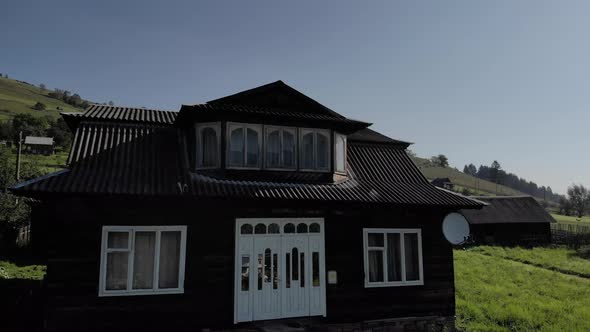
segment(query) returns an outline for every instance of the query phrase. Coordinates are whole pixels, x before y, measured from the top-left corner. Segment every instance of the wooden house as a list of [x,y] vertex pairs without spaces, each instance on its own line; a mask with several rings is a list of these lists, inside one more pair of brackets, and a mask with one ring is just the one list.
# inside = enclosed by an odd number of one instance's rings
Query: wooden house
[[32,154],[40,154],[49,155],[54,153],[54,139],[51,137],[26,136],[24,142],[25,152]]
[[466,210],[462,212],[470,224],[471,235],[474,240],[479,243],[489,243],[525,245],[542,244],[546,244],[551,242],[551,231],[550,224],[557,221],[542,207],[536,199],[530,196],[505,196],[483,197],[472,197],[489,204],[480,210]]
[[455,310],[452,248],[441,232],[442,219],[451,211],[483,207],[481,202],[433,187],[405,153],[409,143],[395,140],[367,128],[371,124],[344,117],[279,81],[199,105],[183,105],[179,112],[94,105],[81,114],[63,115],[74,136],[67,169],[14,186],[14,194],[36,198],[32,214],[32,241],[36,251],[47,260],[45,326],[50,330],[112,330],[226,328],[266,320],[301,318],[320,323],[360,322],[390,319],[437,320],[452,324]]

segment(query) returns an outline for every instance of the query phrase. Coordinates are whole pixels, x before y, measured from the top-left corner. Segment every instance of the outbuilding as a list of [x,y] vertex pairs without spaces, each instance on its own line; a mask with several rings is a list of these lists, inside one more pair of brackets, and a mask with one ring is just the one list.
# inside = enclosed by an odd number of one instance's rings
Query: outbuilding
[[25,148],[25,152],[32,154],[41,154],[48,155],[53,154],[54,150],[54,139],[51,137],[26,136],[24,142]]
[[63,115],[74,134],[67,169],[13,186],[14,194],[36,198],[32,220],[32,246],[47,260],[45,324],[49,330],[137,330],[142,329],[185,330],[247,326],[263,320],[300,319],[318,324],[389,321],[417,324],[434,321],[440,326],[454,322],[455,302],[452,247],[442,235],[442,219],[453,210],[481,208],[484,203],[432,186],[407,155],[408,142],[396,140],[369,129],[369,123],[346,118],[279,81],[202,104],[182,106],[179,112],[97,105],[90,106],[84,113]]
[[526,245],[551,243],[551,229],[550,224],[556,222],[552,216],[546,211],[536,199],[530,196],[503,196],[485,197],[471,197],[473,198],[490,204],[479,210],[467,210],[461,211],[470,224],[472,238],[475,242],[480,243],[519,244]]

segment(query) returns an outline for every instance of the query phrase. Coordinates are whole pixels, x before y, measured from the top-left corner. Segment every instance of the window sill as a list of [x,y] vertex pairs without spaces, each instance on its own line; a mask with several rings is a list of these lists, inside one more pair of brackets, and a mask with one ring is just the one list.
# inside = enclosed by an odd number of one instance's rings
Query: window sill
[[369,288],[388,287],[394,287],[415,286],[423,286],[424,282],[420,280],[421,281],[400,282],[387,282],[367,283],[365,281],[365,288]]
[[129,296],[133,296],[156,295],[179,294],[184,294],[184,289],[167,289],[165,290],[156,290],[158,291],[151,290],[121,291],[103,291],[99,292],[98,296],[101,297]]

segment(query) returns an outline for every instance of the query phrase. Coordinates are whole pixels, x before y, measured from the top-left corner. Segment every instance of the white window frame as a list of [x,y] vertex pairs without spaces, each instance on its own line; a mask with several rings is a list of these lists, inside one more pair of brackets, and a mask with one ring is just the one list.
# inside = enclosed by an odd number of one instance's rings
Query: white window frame
[[[334,168],[334,172],[340,174],[345,175],[346,173],[347,161],[347,137],[346,135],[334,132],[334,140],[333,138],[334,146],[334,153],[333,160]],[[336,144],[338,141],[339,136],[344,138],[344,152],[343,150],[344,156],[343,154],[344,162],[344,170],[338,170],[337,167],[337,162],[338,152],[336,148]]]
[[[264,155],[264,168],[268,170],[288,171],[292,171],[297,169],[298,163],[298,157],[297,159],[299,149],[298,144],[298,133],[296,127],[276,126],[268,126],[264,125],[264,149],[263,147]],[[267,161],[267,147],[269,131],[278,129],[279,133],[280,144],[279,148],[280,160],[279,162],[281,166],[279,167],[269,167]],[[294,163],[292,167],[284,167],[283,144],[283,131],[288,131],[292,133],[295,141],[294,144]]]
[[[262,154],[262,146],[263,126],[259,124],[241,123],[235,122],[227,122],[226,151],[226,169],[261,169],[262,165],[262,160],[264,157]],[[241,166],[230,165],[231,143],[231,131],[237,128],[243,128],[244,142],[244,154],[243,158],[244,164]],[[250,166],[246,166],[247,162],[247,129],[255,130],[258,134],[258,157],[257,166],[254,167]]]
[[[221,149],[221,122],[210,122],[208,123],[199,123],[195,124],[196,136],[196,152],[197,150],[196,167],[198,169],[206,169],[219,168],[220,163]],[[215,130],[217,139],[217,158],[215,166],[202,166],[202,154],[201,130],[206,128],[212,128]]]
[[[186,256],[186,234],[187,226],[103,226],[102,231],[101,254],[100,260],[99,297],[118,296],[177,294],[184,293],[185,260]],[[155,232],[156,238],[154,258],[154,276],[152,289],[132,289],[135,232]],[[179,273],[178,288],[158,289],[160,250],[160,245],[161,233],[164,231],[180,231],[181,237],[179,263]],[[111,252],[128,252],[127,290],[106,290],[106,280],[107,254]],[[128,248],[108,249],[108,232],[128,232]]]
[[[409,286],[424,285],[423,265],[422,246],[421,229],[399,228],[363,228],[363,248],[365,283],[365,288],[378,287],[390,287]],[[401,260],[401,271],[402,281],[388,281],[387,274],[387,251],[387,234],[393,234],[391,233],[400,234]],[[405,248],[405,234],[417,234],[418,242],[419,274],[419,280],[406,281]],[[383,251],[383,282],[369,282],[369,258],[368,256],[369,250],[378,250]],[[368,234],[383,234],[384,243],[383,247],[368,247]]]
[[[324,172],[330,172],[331,166],[330,150],[331,144],[331,138],[330,131],[326,129],[308,128],[299,128],[299,144],[298,148],[299,152],[299,170],[303,171]],[[310,169],[303,168],[303,163],[304,163],[302,150],[303,148],[303,136],[312,131],[314,140],[313,145],[313,163],[314,167]],[[317,163],[318,163],[317,146],[317,139],[318,133],[325,135],[328,141],[328,150],[326,153],[326,157],[328,164],[326,169],[319,169]]]

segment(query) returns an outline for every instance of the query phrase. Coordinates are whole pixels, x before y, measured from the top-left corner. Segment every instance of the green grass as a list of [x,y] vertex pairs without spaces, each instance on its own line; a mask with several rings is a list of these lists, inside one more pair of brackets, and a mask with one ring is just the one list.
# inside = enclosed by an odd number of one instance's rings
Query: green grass
[[573,274],[578,274],[590,276],[590,247],[582,248],[577,250],[561,246],[551,247],[537,247],[533,248],[511,247],[483,246],[473,248],[469,250],[472,252],[481,253],[497,257],[506,258],[523,262],[527,262],[542,267],[561,271]]
[[[62,101],[48,97],[49,90],[44,91],[38,87],[23,83],[10,79],[4,78],[0,78],[0,120],[6,120],[11,118],[18,114],[25,113],[40,117],[47,116],[54,119],[60,117],[59,112],[79,112],[83,110],[67,104]],[[36,110],[32,108],[38,101],[46,105],[46,110],[42,111]],[[57,110],[58,106],[62,110]]]
[[567,224],[586,225],[590,226],[590,216],[583,216],[582,218],[578,218],[573,216],[566,216],[555,213],[551,213],[551,214],[555,220],[559,223]]
[[473,250],[469,251],[454,250],[457,315],[457,326],[464,331],[590,331],[590,280],[553,271],[505,259],[501,257],[484,255]]
[[19,260],[4,258],[0,258],[0,279],[23,279],[42,280],[46,272],[46,266],[42,265],[30,264],[26,262],[20,262]]

